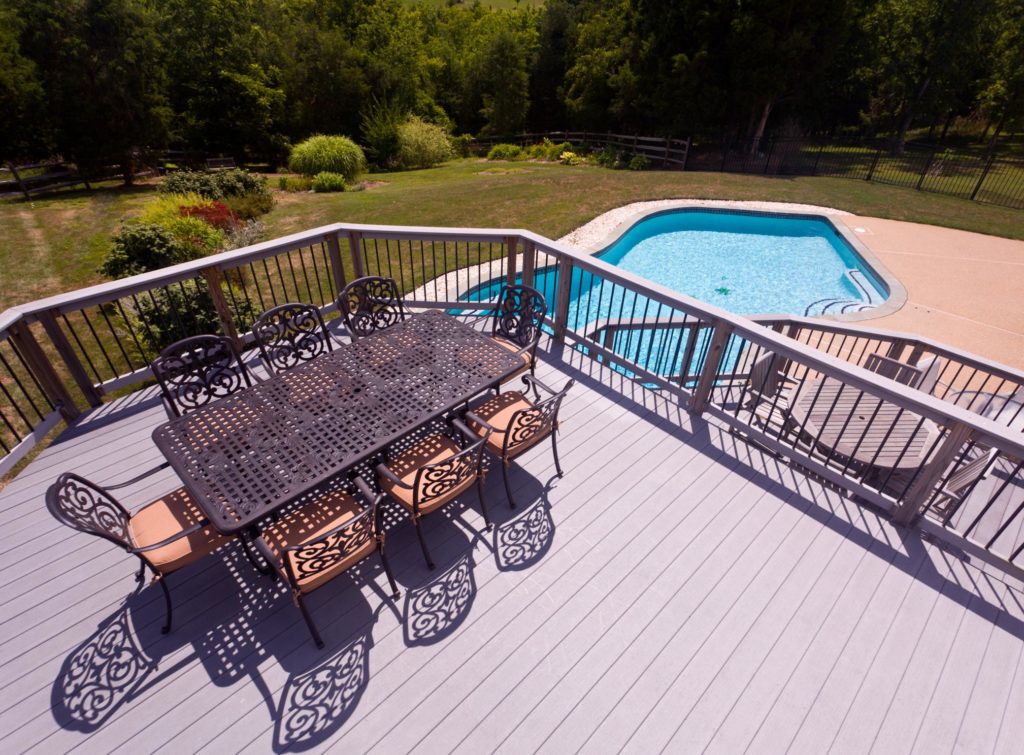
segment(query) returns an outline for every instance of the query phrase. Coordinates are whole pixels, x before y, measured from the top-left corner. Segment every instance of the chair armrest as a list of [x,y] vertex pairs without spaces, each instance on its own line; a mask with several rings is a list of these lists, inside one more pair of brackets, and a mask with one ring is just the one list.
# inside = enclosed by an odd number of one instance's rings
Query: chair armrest
[[407,484],[400,479],[384,464],[377,464],[374,470],[381,476],[386,478],[394,484],[409,490],[413,489],[413,486]]
[[466,439],[472,443],[480,442],[481,438],[486,439],[493,430],[490,426],[485,427],[486,433],[482,436],[475,432],[469,427],[459,418],[453,418],[451,422],[453,426],[461,432]]
[[283,566],[281,559],[273,552],[262,537],[257,537],[253,542],[257,550],[260,554],[272,568],[280,570]]
[[498,431],[498,429],[474,413],[470,410],[466,410],[463,415],[471,421],[479,425],[489,431]]
[[528,374],[523,376],[523,382],[526,384],[533,385],[541,388],[551,395],[556,395],[558,392],[545,384],[534,376]]
[[113,484],[104,485],[104,489],[111,490],[123,488],[140,481],[149,476],[165,469],[169,468],[170,464],[167,460],[159,465],[148,470],[128,480]]
[[129,548],[129,552],[137,554],[149,552],[166,546],[178,540],[189,536],[210,526],[209,520],[203,520],[157,543],[142,547],[134,547]]
[[372,506],[377,504],[383,496],[383,493],[374,493],[367,482],[361,476],[355,476],[352,481],[366,501]]

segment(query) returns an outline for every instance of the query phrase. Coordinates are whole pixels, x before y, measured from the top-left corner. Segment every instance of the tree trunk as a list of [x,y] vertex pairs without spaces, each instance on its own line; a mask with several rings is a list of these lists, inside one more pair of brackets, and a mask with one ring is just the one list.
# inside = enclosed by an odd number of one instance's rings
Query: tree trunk
[[1005,115],[1000,117],[995,126],[995,129],[990,139],[986,148],[988,152],[994,151],[997,145],[997,141],[1003,127],[1005,118]]
[[913,99],[908,102],[901,117],[900,123],[895,144],[893,146],[893,152],[896,156],[904,154],[906,135],[912,122],[916,107],[922,99],[928,88],[931,77],[926,76]]
[[773,106],[773,101],[768,101],[764,103],[751,143],[750,154],[753,155],[757,153],[761,143],[769,116]]
[[122,157],[121,166],[120,165],[123,181],[125,186],[132,186],[134,178],[133,163],[131,155]]
[[939,143],[940,145],[944,143],[950,128],[955,118],[955,111],[950,111],[944,123],[941,134],[939,138]]

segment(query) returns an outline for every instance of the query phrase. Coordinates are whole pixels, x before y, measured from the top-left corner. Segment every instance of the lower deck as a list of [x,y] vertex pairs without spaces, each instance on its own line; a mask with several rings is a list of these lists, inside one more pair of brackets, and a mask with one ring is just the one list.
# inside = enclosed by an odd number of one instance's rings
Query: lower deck
[[[328,646],[318,652],[284,588],[255,572],[237,544],[169,578],[176,608],[174,632],[162,636],[163,600],[155,585],[133,591],[136,561],[110,544],[60,526],[45,510],[42,493],[60,472],[71,469],[100,482],[118,481],[162,460],[149,435],[165,416],[151,389],[110,403],[88,415],[34,460],[0,495],[0,726],[6,751],[425,751],[745,751],[1012,752],[1024,734],[1024,596],[1019,585],[887,521],[885,517],[660,395],[572,352],[543,352],[538,375],[555,387],[571,376],[578,382],[563,406],[559,451],[566,476],[558,479],[547,443],[524,453],[511,473],[519,508],[509,510],[496,464],[484,488],[497,526],[486,533],[474,496],[424,520],[438,569],[427,571],[409,520],[393,516],[387,549],[403,594],[396,604],[386,597],[385,578],[373,559],[313,594],[308,603]],[[123,496],[137,506],[177,485],[168,471]]]

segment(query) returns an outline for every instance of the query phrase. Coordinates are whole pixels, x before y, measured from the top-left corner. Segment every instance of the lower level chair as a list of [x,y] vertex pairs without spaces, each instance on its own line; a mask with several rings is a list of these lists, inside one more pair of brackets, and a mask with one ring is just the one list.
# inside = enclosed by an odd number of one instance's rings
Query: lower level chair
[[392,599],[397,599],[400,594],[385,553],[384,543],[385,539],[380,517],[380,495],[374,495],[362,478],[357,478],[354,483],[368,504],[364,506],[353,495],[341,490],[334,491],[311,501],[294,510],[266,529],[256,541],[256,546],[266,560],[289,585],[294,602],[301,612],[317,647],[322,649],[324,642],[304,602],[304,597],[373,554],[378,553],[391,588]]
[[558,414],[562,401],[575,382],[570,378],[561,391],[556,391],[531,375],[523,375],[523,382],[537,394],[540,387],[548,397],[535,403],[519,391],[511,391],[499,394],[474,407],[465,414],[469,426],[486,444],[487,449],[501,460],[505,487],[510,507],[516,508],[509,480],[509,467],[513,459],[550,436],[556,471],[559,477],[563,475],[558,456],[556,436],[558,428]]
[[109,491],[129,486],[165,468],[164,464],[127,481],[113,485],[101,486],[73,473],[63,473],[46,491],[46,505],[53,516],[68,527],[109,540],[137,557],[141,563],[136,579],[141,584],[148,567],[163,590],[166,606],[166,620],[162,630],[165,634],[170,631],[172,619],[172,604],[166,577],[223,546],[229,539],[211,526],[187,491],[180,487],[131,513]]
[[488,437],[479,437],[460,420],[454,419],[451,428],[460,435],[465,447],[452,438],[440,433],[430,435],[376,468],[379,482],[383,490],[410,513],[427,565],[432,570],[435,566],[425,539],[420,521],[422,517],[436,511],[465,493],[475,483],[483,517],[487,528],[491,527],[482,490],[483,471],[483,449]]

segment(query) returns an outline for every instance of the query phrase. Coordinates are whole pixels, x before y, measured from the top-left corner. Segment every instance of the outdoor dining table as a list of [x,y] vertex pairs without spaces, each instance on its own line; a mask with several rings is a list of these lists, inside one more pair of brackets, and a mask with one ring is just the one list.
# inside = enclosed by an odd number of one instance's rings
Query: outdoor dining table
[[921,466],[934,448],[941,431],[937,424],[893,403],[864,393],[836,379],[825,377],[807,381],[799,388],[790,405],[790,415],[803,432],[819,445],[872,468],[912,470]]
[[375,455],[400,438],[457,407],[523,368],[522,357],[439,310],[412,316],[386,330],[339,347],[310,362],[161,425],[153,433],[154,440],[210,522],[223,533],[254,532],[258,522]]

